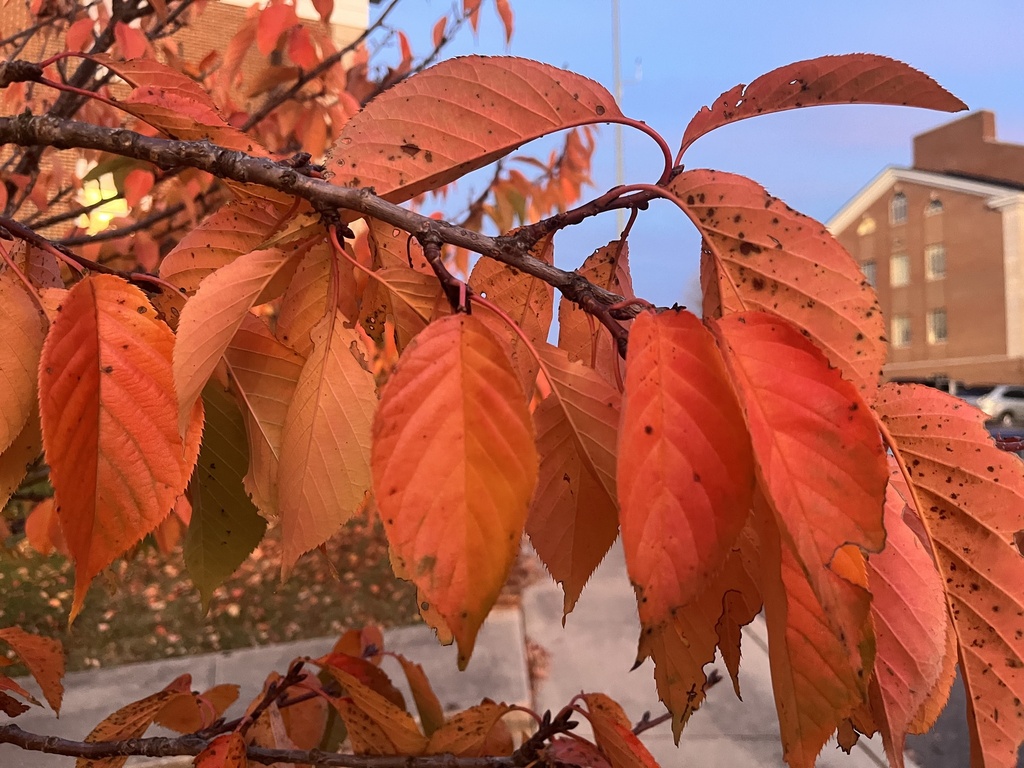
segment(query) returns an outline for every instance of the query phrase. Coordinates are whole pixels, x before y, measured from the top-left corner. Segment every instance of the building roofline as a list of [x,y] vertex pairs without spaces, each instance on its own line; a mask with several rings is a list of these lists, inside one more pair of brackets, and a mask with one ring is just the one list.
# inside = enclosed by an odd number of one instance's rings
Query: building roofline
[[1002,206],[1010,199],[1024,199],[1024,193],[1017,186],[986,181],[981,181],[957,175],[939,173],[895,166],[888,166],[881,171],[834,214],[825,226],[834,234],[844,230],[861,216],[867,208],[877,200],[880,195],[898,181],[917,184],[945,190],[975,195],[988,198],[994,202],[998,200]]

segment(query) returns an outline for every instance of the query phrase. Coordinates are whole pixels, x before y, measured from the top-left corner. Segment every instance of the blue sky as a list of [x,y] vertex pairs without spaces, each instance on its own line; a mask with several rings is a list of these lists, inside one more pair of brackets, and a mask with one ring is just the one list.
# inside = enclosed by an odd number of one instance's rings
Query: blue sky
[[[1021,0],[903,0],[861,0],[857,3],[828,0],[720,0],[700,3],[689,0],[620,0],[623,112],[655,127],[675,150],[690,116],[725,90],[787,63],[828,54],[868,52],[896,57],[927,73],[973,108],[995,111],[999,139],[1024,143],[1024,47],[1021,43]],[[912,136],[952,118],[947,114],[907,108],[836,106],[800,110],[753,119],[720,129],[696,142],[685,157],[687,167],[710,167],[750,176],[798,210],[824,221],[886,165],[910,165]],[[512,0],[516,33],[508,50],[491,0],[484,0],[479,37],[464,32],[450,49],[450,54],[511,54],[536,59],[590,76],[613,89],[611,0]],[[691,225],[669,205],[661,202],[640,218],[629,240],[636,293],[658,304],[693,303],[699,241]],[[614,213],[559,236],[555,254],[559,265],[570,269],[617,234]],[[452,6],[453,0],[404,0],[391,19],[409,34],[415,51],[427,51],[433,22]],[[626,130],[624,156],[626,182],[654,181],[660,170],[658,151],[648,137]],[[594,170],[595,194],[614,185],[614,132],[610,126],[600,129]],[[642,78],[633,83],[636,59],[642,60]]]

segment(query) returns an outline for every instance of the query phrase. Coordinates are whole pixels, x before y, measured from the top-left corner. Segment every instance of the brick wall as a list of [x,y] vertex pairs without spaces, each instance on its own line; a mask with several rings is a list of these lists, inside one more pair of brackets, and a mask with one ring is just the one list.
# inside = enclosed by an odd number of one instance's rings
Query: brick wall
[[962,174],[1024,186],[1024,146],[996,141],[995,116],[991,111],[978,111],[960,119],[946,124],[914,138],[914,168],[934,172]]

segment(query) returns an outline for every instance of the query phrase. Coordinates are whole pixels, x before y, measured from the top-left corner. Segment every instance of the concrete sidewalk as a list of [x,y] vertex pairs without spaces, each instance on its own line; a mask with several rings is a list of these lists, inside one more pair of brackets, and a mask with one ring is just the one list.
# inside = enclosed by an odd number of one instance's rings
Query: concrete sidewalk
[[[468,671],[457,673],[454,647],[439,647],[431,631],[421,625],[386,631],[385,646],[421,663],[446,711],[455,711],[491,699],[557,711],[581,690],[605,692],[619,702],[635,722],[648,710],[655,716],[664,711],[657,698],[650,661],[632,673],[638,630],[634,600],[626,575],[620,547],[616,546],[594,576],[564,630],[561,625],[562,592],[547,579],[526,589],[521,607],[495,610],[480,633]],[[185,672],[192,674],[194,689],[201,690],[221,682],[241,685],[241,696],[227,716],[237,716],[258,692],[269,671],[284,672],[293,657],[321,655],[331,647],[333,638],[69,674],[65,680],[66,691],[61,718],[36,708],[16,720],[26,730],[81,740],[105,716],[123,705],[154,692]],[[727,681],[713,688],[704,707],[691,718],[678,749],[673,744],[668,723],[645,732],[642,738],[663,767],[698,764],[704,768],[783,765],[774,705],[771,691],[764,626],[760,619],[744,631],[741,679],[744,701],[739,703]],[[823,767],[874,768],[887,765],[880,743],[862,741],[849,757],[828,744],[817,764]],[[24,751],[0,744],[0,765],[15,768],[60,768],[74,765],[73,759]],[[548,675],[531,693],[526,653],[527,637],[549,653]],[[387,670],[401,688],[404,678],[396,663]]]

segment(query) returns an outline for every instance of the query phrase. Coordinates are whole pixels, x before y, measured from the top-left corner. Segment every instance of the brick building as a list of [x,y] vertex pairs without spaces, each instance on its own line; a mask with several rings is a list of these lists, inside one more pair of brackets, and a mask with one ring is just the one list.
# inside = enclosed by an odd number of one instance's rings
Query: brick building
[[875,288],[889,324],[890,351],[884,374],[891,379],[946,377],[969,383],[1024,383],[1024,146],[996,141],[994,113],[982,110],[914,137],[912,168],[887,167],[862,189],[827,223],[833,233],[858,262]]

